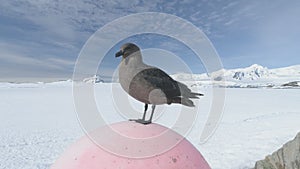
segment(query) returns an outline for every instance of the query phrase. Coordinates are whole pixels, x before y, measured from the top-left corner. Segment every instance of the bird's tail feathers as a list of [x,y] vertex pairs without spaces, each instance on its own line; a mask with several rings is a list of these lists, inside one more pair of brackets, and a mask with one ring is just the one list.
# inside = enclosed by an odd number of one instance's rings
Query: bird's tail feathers
[[185,84],[178,82],[176,83],[178,83],[178,87],[180,88],[181,95],[184,97],[190,98],[194,98],[196,99],[200,97],[198,96],[204,96],[203,94],[199,93],[192,92]]
[[201,93],[197,93],[191,92],[191,95],[199,96],[203,96],[205,95]]
[[198,99],[200,95],[201,96],[205,96],[204,95],[200,93],[195,93],[192,92],[188,93],[182,93],[182,96],[185,97],[193,99]]
[[193,101],[187,98],[181,97],[174,97],[176,98],[172,98],[172,103],[176,103],[184,105],[190,107],[195,107],[194,103],[192,102]]

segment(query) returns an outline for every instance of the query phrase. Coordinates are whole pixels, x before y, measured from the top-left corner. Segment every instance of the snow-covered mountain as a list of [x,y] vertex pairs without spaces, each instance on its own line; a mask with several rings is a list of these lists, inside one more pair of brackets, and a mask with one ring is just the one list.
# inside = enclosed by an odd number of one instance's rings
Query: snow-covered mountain
[[173,78],[180,81],[193,81],[195,85],[206,85],[208,84],[212,85],[216,85],[224,87],[262,87],[285,88],[294,87],[300,88],[300,65],[291,66],[282,68],[273,69],[269,69],[266,67],[256,64],[250,66],[245,68],[231,69],[223,69],[209,74],[203,73],[205,74],[189,74],[181,73],[172,75]]
[[244,79],[251,80],[256,80],[260,78],[263,78],[270,77],[270,72],[267,68],[260,65],[255,64],[251,66],[243,69],[238,69],[228,70],[228,75],[234,79],[239,80],[246,80]]
[[102,83],[105,81],[101,79],[99,75],[94,75],[94,76],[83,79],[83,82],[88,83]]

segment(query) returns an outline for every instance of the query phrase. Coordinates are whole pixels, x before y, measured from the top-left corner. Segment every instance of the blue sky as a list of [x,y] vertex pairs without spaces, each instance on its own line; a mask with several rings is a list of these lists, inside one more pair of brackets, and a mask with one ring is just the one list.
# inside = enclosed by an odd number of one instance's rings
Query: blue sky
[[[170,1],[155,0],[151,1],[135,0],[130,1],[116,0],[101,1],[93,0],[25,0],[21,1],[15,0],[0,0],[0,79],[53,78],[71,78],[76,59],[81,49],[89,37],[102,26],[120,17],[140,12],[162,12],[179,16],[189,21],[201,29],[212,42],[219,54],[225,68],[245,67],[255,63],[271,68],[281,67],[300,64],[300,0],[285,0],[258,0],[254,1],[242,0],[238,1],[220,0],[192,0]],[[122,42],[133,41],[143,48],[155,47],[169,50],[180,56],[193,55],[184,45],[180,44],[169,38],[147,35],[127,39]],[[110,75],[112,70],[117,67],[119,60],[115,59],[113,54],[121,44],[117,44],[106,56],[98,73],[104,76]],[[200,62],[192,59],[186,61],[194,73],[200,73],[205,71]],[[166,72],[171,73],[179,71],[171,68]]]

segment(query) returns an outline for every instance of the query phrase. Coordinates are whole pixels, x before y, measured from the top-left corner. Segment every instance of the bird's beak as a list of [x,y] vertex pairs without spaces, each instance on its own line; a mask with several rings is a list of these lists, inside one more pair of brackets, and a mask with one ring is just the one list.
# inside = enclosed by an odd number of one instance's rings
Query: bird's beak
[[119,56],[123,55],[123,51],[121,50],[119,51],[115,54],[115,57],[119,57]]

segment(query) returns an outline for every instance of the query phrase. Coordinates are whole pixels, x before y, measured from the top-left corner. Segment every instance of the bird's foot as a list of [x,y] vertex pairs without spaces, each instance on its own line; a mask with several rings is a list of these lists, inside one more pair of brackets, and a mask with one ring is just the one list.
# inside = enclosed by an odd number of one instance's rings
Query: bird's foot
[[129,119],[129,121],[134,121],[141,124],[148,125],[146,124],[150,124],[153,123],[149,120],[145,121],[147,120],[139,119]]

